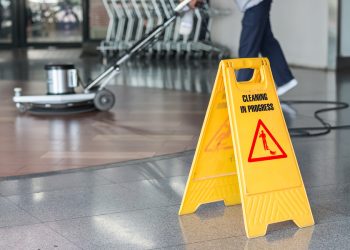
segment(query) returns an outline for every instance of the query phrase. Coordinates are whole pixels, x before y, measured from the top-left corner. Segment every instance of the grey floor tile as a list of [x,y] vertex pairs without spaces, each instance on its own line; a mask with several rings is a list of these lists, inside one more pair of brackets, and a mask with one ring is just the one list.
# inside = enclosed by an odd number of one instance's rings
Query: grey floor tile
[[313,228],[300,229],[302,230],[292,229],[284,230],[270,233],[269,236],[252,239],[248,239],[247,237],[243,236],[224,238],[215,240],[211,240],[180,246],[169,247],[163,249],[171,250],[175,250],[186,249],[190,250],[195,249],[212,250],[231,249],[235,250],[246,249],[258,250],[263,249],[294,249],[308,249],[312,235]]
[[315,223],[316,224],[321,224],[333,222],[337,221],[341,221],[350,219],[350,217],[345,215],[322,207],[316,204],[312,203],[310,205],[311,207]]
[[341,199],[345,197],[350,191],[350,183],[346,183],[344,184],[340,183],[340,184],[329,185],[325,185],[314,187],[308,188],[307,191],[309,198],[310,201],[317,203],[319,203],[323,201],[328,201],[334,199]]
[[[138,249],[151,248],[164,244],[168,241],[173,242],[182,242],[181,234],[179,234],[179,228],[176,216],[169,216],[168,210],[145,210],[136,212],[122,213],[113,215],[97,216],[89,218],[84,218],[68,221],[63,221],[48,223],[47,225],[65,236],[76,244],[81,246],[85,249],[113,248],[117,249],[132,248]],[[176,213],[175,208],[172,212]]]
[[340,213],[347,216],[350,216],[350,194],[346,194],[348,195],[344,195],[344,198],[337,199],[333,199],[321,201],[318,201],[317,204],[327,209],[335,212]]
[[346,219],[346,221],[323,224],[301,229],[289,229],[274,231],[263,237],[253,239],[249,239],[245,237],[233,237],[201,242],[184,246],[177,246],[166,248],[164,249],[255,249],[300,249],[349,249],[350,239],[349,237],[350,221]]
[[309,197],[311,202],[320,206],[326,209],[342,214],[346,216],[350,216],[350,184],[341,184],[337,185],[333,185],[316,187],[308,189]]
[[128,189],[133,190],[139,192],[143,192],[147,194],[155,197],[162,198],[166,201],[171,205],[180,204],[182,199],[183,194],[186,184],[188,176],[181,176],[177,177],[173,177],[165,179],[159,179],[147,180],[136,182],[131,182],[119,184]]
[[154,161],[149,161],[147,164],[148,167],[152,169],[156,174],[157,172],[159,176],[163,177],[184,176],[188,176],[191,165],[187,162],[186,157],[174,157],[176,158],[172,158]]
[[12,180],[6,180],[0,182],[0,194],[6,196],[21,194],[42,192],[55,190],[66,189],[77,187],[84,187],[102,185],[112,184],[112,182],[98,175],[93,172],[81,172],[77,173],[59,174],[55,175],[47,176],[32,178],[27,178]]
[[291,229],[276,231],[272,232],[266,236],[253,239],[245,239],[245,249],[252,249],[256,250],[261,249],[296,249],[300,250],[309,248],[310,242],[312,238],[314,227],[308,227],[310,228],[296,229]]
[[304,138],[304,139],[297,142],[294,141],[293,143],[296,155],[297,155],[299,160],[302,160],[307,162],[311,162],[315,160],[323,160],[329,158],[334,159],[338,157],[336,149],[334,147],[334,141],[330,140],[320,141],[309,141],[308,139]]
[[191,165],[193,161],[194,156],[194,152],[190,154],[189,153],[186,157],[185,156],[183,160],[187,163],[190,164],[189,166],[191,166]]
[[334,158],[345,157],[349,157],[349,152],[347,148],[348,143],[350,138],[350,134],[348,130],[336,130],[325,136],[305,138],[293,138],[293,143],[295,147],[296,152],[300,154],[305,153],[304,155],[313,158],[325,159],[329,157]]
[[140,166],[144,166],[147,164],[145,163],[139,163],[141,164],[130,165],[111,168],[108,168],[94,171],[94,174],[95,173],[102,176],[115,183],[120,183],[134,181],[145,180],[155,178],[154,173],[152,170],[144,167],[140,168]]
[[49,221],[104,214],[118,212],[165,206],[169,206],[170,204],[168,200],[162,197],[152,196],[153,192],[149,194],[141,190],[137,191],[127,189],[117,184],[112,185],[106,185],[86,188],[72,189],[49,192],[12,196],[6,197],[15,203],[24,210],[43,221]]
[[188,160],[193,158],[194,154],[194,150],[188,150],[190,151],[181,152],[183,153],[178,153],[174,155],[169,156],[171,157],[166,157],[154,160],[157,161],[170,160],[174,160],[174,158],[177,162],[178,160],[182,161],[187,162]]
[[[304,182],[306,187],[309,188],[317,187],[322,186],[336,185],[341,184],[345,184],[349,183],[349,181],[348,177],[350,173],[350,169],[345,169],[340,165],[339,164],[336,168],[330,169],[333,167],[329,167],[329,169],[322,171],[324,170],[316,170],[321,168],[323,169],[326,168],[327,163],[327,159],[324,163],[320,163],[324,166],[323,167],[317,166],[319,167],[314,167],[314,165],[312,164],[305,166],[308,168],[314,168],[315,170],[306,170],[303,166],[301,170],[301,171]],[[338,161],[333,161],[336,162]]]
[[7,198],[0,197],[0,227],[7,227],[12,226],[27,225],[36,223],[40,222],[35,218],[23,210],[19,208],[11,202],[6,199]]
[[328,223],[320,225],[316,225],[310,242],[309,249],[349,249],[350,243],[349,231],[350,231],[350,220],[345,220],[341,222]]
[[301,110],[298,107],[296,110],[296,115],[290,115],[286,112],[284,112],[286,124],[287,124],[288,128],[292,128],[309,127],[315,127],[320,126],[320,123],[313,117],[313,113],[315,110],[314,108],[309,110],[304,110],[305,108]]
[[189,164],[179,157],[174,157],[176,158],[171,158],[153,161],[149,161],[140,163],[136,165],[129,165],[121,167],[110,168],[101,170],[93,171],[96,173],[106,178],[115,183],[123,183],[127,182],[143,180],[158,179],[170,177],[175,176],[187,176],[189,172],[190,168],[190,164]]
[[[318,234],[313,235],[314,232],[322,231],[324,226],[327,226],[329,223],[336,222],[342,223],[347,220],[350,223],[349,217],[328,210],[316,205],[312,205],[313,214],[316,222],[316,226],[300,229],[299,230],[293,222],[288,222],[269,225],[267,234],[266,236],[253,239],[249,239],[245,236],[232,237],[206,241],[191,244],[174,246],[172,247],[166,247],[163,249],[169,249],[173,250],[178,249],[308,249],[312,247],[315,249],[322,244],[326,246],[330,246],[332,243],[331,237],[321,244],[319,241]],[[335,244],[336,249],[343,249]],[[328,248],[317,248],[320,249],[334,249],[329,247]],[[346,228],[346,225],[342,226]]]
[[32,225],[17,227],[4,228],[0,228],[0,249],[7,250],[12,250],[14,249],[19,250],[21,249],[26,250],[31,249],[35,250],[44,249],[53,249],[74,250],[81,249],[76,246],[58,234],[53,231],[48,227],[41,224]]
[[169,247],[159,248],[162,250],[193,250],[197,249],[206,250],[240,250],[245,249],[245,239],[242,237],[236,237],[232,238],[227,238],[218,240],[208,241],[184,245],[181,245]]
[[244,234],[244,228],[241,214],[241,210],[239,206],[226,208],[218,205],[204,208],[200,210],[198,214],[179,217],[177,214],[179,206],[177,206],[122,213],[90,217],[64,221],[50,222],[46,224],[53,229],[66,237],[77,245],[82,246],[87,249],[99,248],[118,249],[123,249],[127,247],[136,248],[151,248],[164,247],[168,246],[233,236]]

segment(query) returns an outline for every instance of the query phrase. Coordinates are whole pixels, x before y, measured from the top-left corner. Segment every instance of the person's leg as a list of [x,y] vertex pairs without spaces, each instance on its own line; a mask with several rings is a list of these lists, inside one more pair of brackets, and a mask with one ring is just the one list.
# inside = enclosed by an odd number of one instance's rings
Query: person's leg
[[[268,21],[268,17],[270,8],[271,0],[264,0],[259,4],[245,11],[242,21],[242,28],[240,37],[239,50],[239,58],[247,58],[258,57],[261,49],[261,46],[264,35],[266,25]],[[238,72],[237,79],[239,81],[246,81],[251,79],[253,71],[251,70],[241,70]]]
[[291,81],[294,77],[291,72],[284,55],[281,47],[279,43],[272,33],[269,15],[268,13],[268,18],[264,34],[261,45],[261,55],[268,58],[270,62],[271,67],[274,79],[278,87],[283,85]]

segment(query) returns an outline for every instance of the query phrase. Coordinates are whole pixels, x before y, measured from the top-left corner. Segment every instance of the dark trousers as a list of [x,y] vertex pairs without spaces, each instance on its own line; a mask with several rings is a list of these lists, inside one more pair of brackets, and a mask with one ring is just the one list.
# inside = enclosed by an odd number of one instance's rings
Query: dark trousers
[[[294,78],[289,68],[280,45],[272,33],[270,21],[270,12],[272,0],[264,0],[259,4],[246,10],[242,22],[242,28],[239,49],[239,58],[245,58],[258,57],[260,52],[263,57],[267,57],[269,59],[274,79],[277,86],[280,86],[288,82]],[[238,81],[248,81],[252,76],[252,70],[240,70],[237,77]]]

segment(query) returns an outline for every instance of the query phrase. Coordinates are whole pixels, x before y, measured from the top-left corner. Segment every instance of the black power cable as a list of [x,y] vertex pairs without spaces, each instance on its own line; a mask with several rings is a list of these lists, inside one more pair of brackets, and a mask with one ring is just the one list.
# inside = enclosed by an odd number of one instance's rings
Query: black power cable
[[[344,102],[332,101],[309,100],[286,100],[281,102],[281,104],[291,105],[294,104],[316,104],[335,105],[335,107],[318,109],[314,113],[314,117],[320,122],[322,126],[316,127],[305,127],[289,128],[290,135],[293,137],[312,137],[325,135],[329,133],[333,130],[342,129],[350,129],[350,124],[340,125],[336,126],[329,123],[323,119],[319,114],[332,111],[337,111],[349,108],[349,104]],[[320,132],[311,132],[313,131],[322,131]]]

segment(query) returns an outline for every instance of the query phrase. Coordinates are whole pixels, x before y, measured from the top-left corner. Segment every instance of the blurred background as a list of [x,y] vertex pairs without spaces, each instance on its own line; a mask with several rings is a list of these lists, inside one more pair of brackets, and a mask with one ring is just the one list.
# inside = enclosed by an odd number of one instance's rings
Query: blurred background
[[[121,48],[120,41],[127,43],[132,42],[169,14],[176,1],[147,1],[71,0],[0,0],[0,48],[57,47],[77,47],[96,48],[101,44],[105,46],[101,51],[105,54]],[[271,15],[273,30],[280,41],[290,64],[321,69],[335,69],[345,67],[350,56],[350,22],[347,14],[350,10],[350,2],[343,0],[312,0],[308,1],[298,0],[293,1],[282,0],[273,2]],[[236,6],[233,0],[218,0],[209,2],[211,9],[195,16],[201,18],[201,31],[198,35],[195,29],[187,41],[209,40],[209,32],[212,43],[227,48],[233,58],[237,56],[237,52],[240,30],[240,22],[242,15]],[[170,31],[166,39],[177,41],[183,39]]]

